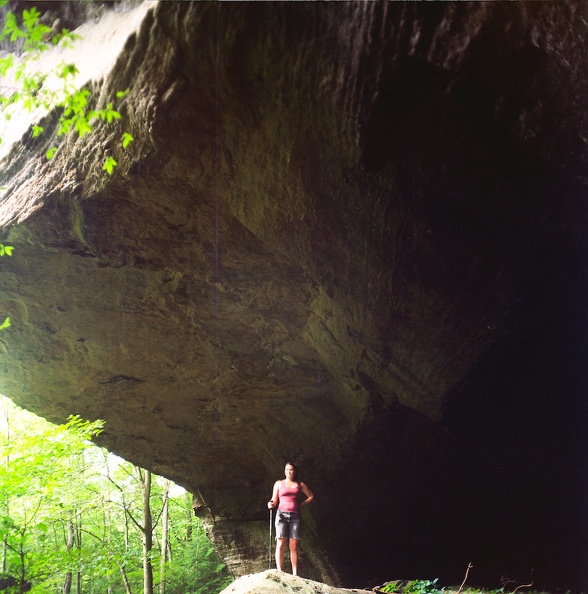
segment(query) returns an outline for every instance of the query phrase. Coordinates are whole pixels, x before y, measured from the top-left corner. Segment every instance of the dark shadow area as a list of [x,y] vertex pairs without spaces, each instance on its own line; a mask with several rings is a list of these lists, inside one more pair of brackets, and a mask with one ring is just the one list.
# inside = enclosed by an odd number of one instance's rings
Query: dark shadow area
[[457,441],[468,449],[478,475],[483,514],[473,528],[486,550],[482,564],[501,566],[496,561],[502,558],[507,575],[525,563],[539,586],[552,589],[565,588],[580,591],[585,588],[588,544],[588,487],[586,471],[588,467],[587,404],[585,396],[588,383],[588,370],[585,363],[588,333],[588,282],[586,262],[587,246],[585,240],[570,238],[545,245],[525,271],[525,297],[514,316],[517,321],[510,333],[492,347],[484,359],[448,397],[443,423]]
[[[516,585],[533,582],[536,589],[584,591],[588,585],[588,450],[586,390],[588,386],[588,244],[582,231],[586,220],[578,179],[545,159],[540,143],[533,145],[520,136],[520,115],[535,109],[533,90],[546,66],[542,53],[526,44],[495,54],[498,32],[490,29],[474,46],[458,78],[450,81],[448,73],[415,57],[401,60],[393,76],[384,81],[363,136],[365,168],[393,175],[400,193],[417,216],[486,254],[481,260],[509,273],[517,297],[501,335],[459,385],[446,396],[441,429],[430,426],[405,411],[374,411],[374,420],[357,436],[356,447],[365,454],[364,464],[354,467],[348,476],[381,476],[381,490],[369,493],[367,502],[342,501],[360,517],[350,533],[359,533],[372,548],[349,539],[348,546],[341,545],[342,563],[365,569],[365,583],[397,579],[438,579],[445,585],[460,585],[469,562],[473,564],[467,584],[498,589],[506,578]],[[379,522],[370,525],[366,518],[381,509]],[[443,298],[452,299],[449,285]]]

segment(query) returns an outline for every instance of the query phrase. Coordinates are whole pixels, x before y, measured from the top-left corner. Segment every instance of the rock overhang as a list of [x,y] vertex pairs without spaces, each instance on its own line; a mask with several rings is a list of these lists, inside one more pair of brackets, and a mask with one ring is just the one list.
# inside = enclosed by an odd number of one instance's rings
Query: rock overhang
[[[319,575],[380,575],[387,563],[366,544],[379,537],[384,555],[401,571],[461,572],[468,545],[459,538],[481,526],[500,541],[498,530],[521,515],[524,488],[545,473],[564,480],[554,448],[567,430],[573,454],[566,483],[578,474],[581,410],[576,385],[585,380],[576,351],[587,321],[579,297],[587,288],[581,253],[586,220],[581,191],[584,161],[581,58],[581,5],[485,5],[419,7],[408,4],[282,5],[253,6],[145,3],[141,24],[125,44],[109,76],[95,87],[100,97],[130,87],[122,110],[137,141],[111,179],[100,174],[100,155],[89,145],[69,138],[54,163],[45,163],[30,142],[13,149],[4,206],[18,205],[4,239],[17,247],[16,257],[2,260],[2,304],[15,322],[6,334],[2,391],[24,406],[57,422],[72,413],[107,420],[102,442],[113,451],[169,477],[202,496],[208,518],[226,555],[233,534],[243,535],[231,566],[236,573],[254,568],[261,545],[246,528],[264,515],[263,502],[286,457],[298,457],[318,494],[312,533],[330,553],[312,561]],[[490,477],[510,482],[525,475],[497,524],[481,491],[491,488]],[[532,546],[530,553],[497,552],[480,545],[473,548],[490,573],[516,559],[520,568],[548,554]],[[368,496],[372,503],[350,519],[362,548],[341,540],[341,529],[332,519]],[[541,488],[526,518],[535,524],[548,508],[551,494]],[[432,533],[402,548],[393,536],[426,529]],[[555,428],[543,446],[532,449],[551,420]],[[434,553],[439,542],[451,542],[449,560]],[[112,147],[112,133],[99,129],[99,146]],[[563,96],[554,90],[564,79],[571,91]],[[383,536],[372,528],[380,518],[384,509]],[[564,349],[562,333],[572,329],[572,340]]]

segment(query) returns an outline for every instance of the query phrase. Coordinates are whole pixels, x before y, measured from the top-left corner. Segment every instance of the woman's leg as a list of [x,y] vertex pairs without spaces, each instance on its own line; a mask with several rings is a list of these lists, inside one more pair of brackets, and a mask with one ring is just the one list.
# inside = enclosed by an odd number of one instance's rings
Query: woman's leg
[[280,571],[282,571],[286,538],[277,538],[276,548],[275,553],[276,568]]
[[298,545],[298,540],[294,538],[290,538],[289,540],[290,554],[290,558],[292,567],[292,571],[293,575],[297,575],[298,571],[298,553],[297,549]]

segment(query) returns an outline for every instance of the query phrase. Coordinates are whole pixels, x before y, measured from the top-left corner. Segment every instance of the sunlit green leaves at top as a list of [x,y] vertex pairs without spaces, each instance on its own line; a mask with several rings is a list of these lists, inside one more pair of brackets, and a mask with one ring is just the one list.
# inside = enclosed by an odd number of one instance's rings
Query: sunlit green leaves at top
[[0,243],[0,256],[11,256],[13,255],[14,247],[12,246],[5,245]]
[[102,433],[105,424],[103,420],[98,420],[93,422],[83,419],[78,415],[70,415],[67,422],[64,427],[68,431],[72,434],[85,440],[90,440],[94,437]]
[[[0,111],[8,122],[20,108],[30,112],[39,108],[49,111],[60,108],[61,112],[57,126],[57,137],[74,132],[81,138],[91,133],[97,121],[113,124],[122,117],[112,101],[108,102],[105,107],[93,107],[91,93],[88,88],[79,89],[76,85],[76,77],[80,72],[74,63],[60,63],[50,74],[37,72],[31,65],[51,44],[65,47],[81,37],[65,29],[56,34],[48,27],[41,22],[41,14],[37,8],[33,6],[24,10],[21,19],[11,11],[7,12],[0,33],[0,40],[9,40],[22,50],[15,54],[9,53],[0,57],[0,77],[13,81],[4,87],[4,94],[0,95]],[[117,163],[113,157],[108,157],[102,169],[111,175]],[[37,138],[45,132],[44,127],[36,123],[31,126],[31,138]],[[135,138],[126,131],[122,138],[122,146],[125,150]],[[116,99],[121,100],[128,96],[129,88],[116,92]],[[57,147],[52,147],[45,152],[48,159],[55,157]],[[0,6],[7,4],[7,0],[0,0]]]
[[71,76],[74,76],[79,73],[79,71],[75,64],[62,64],[57,72],[57,75],[59,78],[66,79]]
[[115,119],[120,119],[121,117],[119,113],[113,107],[113,103],[110,101],[105,109],[101,109],[96,111],[97,115],[108,122],[108,123],[112,123]]
[[13,42],[22,39],[24,43],[23,47],[25,51],[42,51],[48,48],[46,41],[50,38],[51,32],[51,28],[39,22],[41,14],[34,5],[31,9],[23,10],[22,27],[19,25],[15,14],[11,12],[6,13],[4,26],[0,36],[0,41],[8,37]]
[[0,40],[4,40],[6,37],[10,37],[10,41],[15,41],[20,38],[25,37],[25,32],[19,27],[14,13],[10,12],[5,16],[5,23],[1,34],[0,35]]
[[81,36],[71,32],[67,29],[63,28],[61,32],[54,35],[51,39],[51,43],[54,45],[60,44],[62,47],[67,48],[72,47],[72,42],[76,40],[81,39]]
[[92,128],[88,120],[88,116],[86,113],[86,108],[90,91],[87,89],[81,89],[74,92],[67,96],[63,104],[64,110],[60,120],[58,131],[58,137],[68,133],[72,127],[78,132],[81,137],[92,130]]
[[[107,172],[111,176],[114,170],[114,169],[118,164],[114,157],[109,156],[106,160],[103,166],[103,170]],[[122,138],[122,146],[126,149],[130,144],[130,143],[134,141],[134,137],[129,133],[125,132]]]
[[34,6],[29,10],[24,9],[23,16],[23,24],[25,29],[28,34],[25,44],[25,49],[45,49],[47,46],[45,42],[51,33],[51,28],[38,22],[41,14]]
[[112,174],[114,169],[117,165],[117,163],[115,159],[111,156],[109,156],[106,160],[103,166],[103,170],[104,170],[110,175]]
[[10,69],[14,66],[14,58],[13,54],[9,54],[1,58],[0,59],[0,76],[5,77]]
[[130,143],[134,141],[133,137],[130,133],[126,132],[123,134],[122,141],[122,145],[125,149],[128,147]]

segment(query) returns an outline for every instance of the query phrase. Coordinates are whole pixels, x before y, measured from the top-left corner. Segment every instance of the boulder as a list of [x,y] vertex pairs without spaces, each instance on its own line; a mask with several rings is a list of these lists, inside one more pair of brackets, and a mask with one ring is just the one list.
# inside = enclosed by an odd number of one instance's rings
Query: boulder
[[242,576],[222,591],[220,594],[341,594],[350,594],[355,593],[360,594],[370,592],[373,590],[362,590],[341,588],[330,586],[314,581],[274,570],[267,570],[264,572]]

